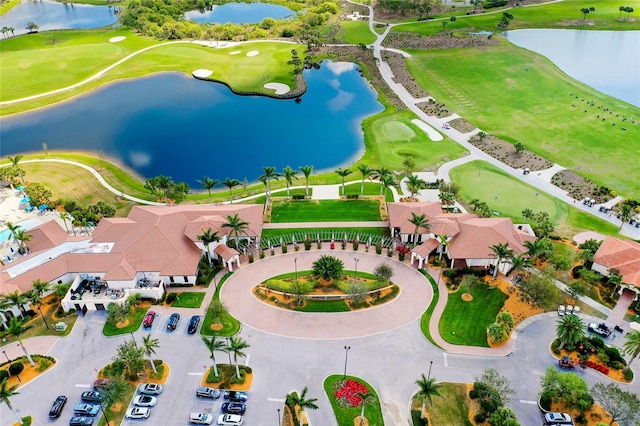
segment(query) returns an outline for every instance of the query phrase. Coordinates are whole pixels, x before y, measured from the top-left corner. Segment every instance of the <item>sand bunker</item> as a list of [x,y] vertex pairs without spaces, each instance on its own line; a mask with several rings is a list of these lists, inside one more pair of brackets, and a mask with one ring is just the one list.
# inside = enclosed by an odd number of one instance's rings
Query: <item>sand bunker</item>
[[211,70],[203,69],[198,69],[192,72],[193,76],[196,77],[204,78],[209,77],[212,73],[212,71]]
[[114,43],[116,43],[124,40],[127,38],[124,36],[117,36],[109,39],[109,42]]
[[257,56],[259,53],[259,51],[250,51],[245,55],[249,57],[253,56]]
[[290,91],[290,89],[288,85],[280,83],[276,83],[272,82],[273,83],[268,83],[263,86],[264,88],[269,89],[275,90],[275,94],[284,94]]
[[443,140],[443,136],[440,133],[423,121],[418,119],[414,119],[410,121],[416,125],[424,131],[426,132],[429,137],[432,141],[439,141]]
[[236,55],[241,53],[241,51],[232,51],[234,52],[230,52],[229,55]]

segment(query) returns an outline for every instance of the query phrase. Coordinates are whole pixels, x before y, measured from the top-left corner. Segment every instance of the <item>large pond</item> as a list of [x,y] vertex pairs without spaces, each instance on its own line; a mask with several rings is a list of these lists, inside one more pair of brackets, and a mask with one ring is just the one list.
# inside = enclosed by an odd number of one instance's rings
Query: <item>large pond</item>
[[255,181],[265,166],[274,166],[281,170],[286,164],[294,168],[308,164],[319,170],[333,169],[357,159],[364,150],[361,122],[365,117],[383,110],[374,92],[352,63],[324,61],[320,70],[308,70],[303,73],[309,88],[300,103],[255,96],[236,96],[223,85],[202,81],[177,73],[168,73],[112,84],[71,101],[37,111],[0,119],[0,156],[5,157],[19,152],[40,151],[43,143],[47,143],[50,150],[56,149],[101,151],[115,158],[145,177],[165,174],[198,188],[197,180],[207,175],[215,179],[234,178]]
[[26,26],[31,21],[38,25],[40,31],[59,29],[74,29],[103,27],[115,23],[118,19],[112,7],[67,3],[61,3],[43,0],[45,1],[23,1],[8,12],[0,17],[0,27],[11,27],[15,29],[15,35],[27,33]]
[[214,5],[211,10],[199,11],[190,11],[185,14],[185,18],[200,23],[222,23],[245,24],[259,23],[264,19],[268,17],[275,19],[282,19],[295,17],[297,13],[281,5],[256,2],[258,3],[227,3],[223,5]]
[[568,75],[604,93],[640,107],[640,58],[638,54],[640,47],[640,31],[603,31],[544,29],[511,30],[503,33],[504,37],[514,44],[545,56]]

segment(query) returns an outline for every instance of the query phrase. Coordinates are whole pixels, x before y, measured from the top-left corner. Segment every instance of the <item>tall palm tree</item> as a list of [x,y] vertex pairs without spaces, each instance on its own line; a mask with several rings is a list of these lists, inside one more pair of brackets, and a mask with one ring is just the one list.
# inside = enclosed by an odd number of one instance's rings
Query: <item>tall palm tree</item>
[[388,187],[395,184],[395,183],[390,184],[386,185],[384,181],[388,178],[392,178],[393,177],[392,172],[388,169],[384,167],[381,168],[373,171],[371,175],[373,178],[377,178],[379,180],[380,184],[380,195],[382,195],[384,190]]
[[278,179],[281,175],[277,172],[275,167],[268,166],[270,167],[263,167],[264,173],[261,177],[265,178],[266,182],[267,192],[267,198],[270,197],[271,193],[270,182],[272,179],[278,180]]
[[362,179],[361,182],[361,187],[360,194],[363,195],[364,193],[364,183],[366,178],[370,176],[373,172],[374,170],[367,165],[368,164],[364,164],[360,163],[362,164],[358,164],[357,168],[361,174]]
[[295,178],[298,181],[297,172],[288,165],[283,169],[282,177],[283,176],[284,177],[286,184],[287,193],[287,197],[289,197],[290,193],[290,185],[292,184],[292,180]]
[[69,230],[67,224],[68,219],[70,222],[72,219],[70,214],[66,212],[61,212],[60,215],[60,217],[63,221],[67,234],[69,233]]
[[411,174],[407,179],[407,187],[410,192],[410,198],[413,198],[415,194],[426,187],[426,182],[415,174]]
[[306,166],[300,166],[299,168],[300,170],[303,174],[305,178],[305,186],[306,184],[305,196],[308,197],[309,195],[309,178],[313,171],[313,166],[309,165],[304,165]]
[[631,364],[640,353],[640,331],[636,330],[632,330],[631,332],[626,335],[626,340],[623,346],[623,353],[626,355],[630,355],[631,357],[627,366],[627,368],[630,368]]
[[514,255],[514,251],[508,247],[509,243],[498,243],[490,246],[490,248],[497,259],[493,275],[494,280],[496,278],[500,265],[506,260],[511,259]]
[[227,222],[222,224],[222,228],[230,228],[233,233],[235,237],[236,245],[236,249],[240,248],[239,247],[239,233],[243,232],[243,233],[247,230],[249,226],[249,222],[243,221],[237,213],[232,216],[227,214]]
[[441,387],[441,384],[436,382],[436,378],[426,378],[424,374],[421,374],[421,378],[415,382],[418,386],[420,390],[416,393],[416,397],[422,398],[423,402],[422,403],[421,418],[424,418],[424,413],[426,406],[427,401],[431,404],[434,396],[443,397],[440,391]]
[[214,180],[207,176],[203,176],[203,180],[198,180],[198,184],[199,183],[204,187],[202,188],[208,191],[208,192],[210,204],[213,204],[211,191],[219,182],[220,184],[219,180]]
[[217,340],[217,336],[212,336],[211,338],[207,338],[207,336],[201,336],[204,343],[207,348],[210,352],[210,357],[213,363],[214,375],[217,376],[219,375],[216,361],[215,356],[215,351],[226,351],[226,346],[225,342],[221,340]]
[[23,424],[24,422],[20,416],[15,410],[12,405],[10,401],[10,397],[20,394],[14,390],[19,386],[8,387],[8,379],[5,378],[0,385],[0,401],[4,402],[16,417],[19,423]]
[[18,340],[21,347],[31,366],[35,366],[35,362],[33,361],[20,336],[26,331],[25,325],[14,316],[10,321],[9,326],[7,331],[11,334],[15,336]]
[[574,345],[580,342],[584,337],[585,326],[583,320],[576,315],[572,314],[562,316],[557,322],[556,334],[561,343],[558,349],[562,349],[567,344]]
[[19,165],[19,163],[23,157],[23,155],[18,155],[14,156],[9,156],[7,157],[11,164],[11,166],[15,171],[20,178],[23,186],[27,186],[26,185],[24,178],[24,171]]
[[152,337],[150,332],[147,336],[142,336],[142,344],[145,354],[149,359],[153,372],[157,374],[157,369],[156,369],[154,361],[151,356],[155,354],[155,349],[159,348],[159,339]]
[[346,168],[339,168],[336,172],[342,179],[342,193],[343,197],[345,193],[345,177],[352,173],[352,171],[350,169]]
[[421,214],[419,215],[412,211],[411,218],[407,220],[415,226],[414,234],[415,234],[413,243],[417,244],[419,239],[419,228],[423,228],[427,229],[429,226],[429,222],[425,214]]
[[242,351],[250,347],[249,343],[244,340],[238,336],[230,337],[228,346],[225,348],[231,353],[233,353],[234,361],[236,372],[236,377],[240,379],[240,374],[238,362],[237,360],[238,356],[243,357],[247,355]]
[[233,203],[232,196],[232,188],[236,186],[240,185],[240,181],[236,179],[227,177],[226,179],[221,182],[222,185],[228,187],[229,191],[229,200],[231,204]]
[[202,234],[198,235],[195,237],[205,245],[205,249],[207,253],[207,257],[209,265],[211,266],[210,244],[216,242],[220,241],[220,237],[219,237],[217,232],[212,232],[212,228],[202,229]]
[[524,246],[526,247],[529,258],[542,261],[546,260],[552,253],[552,245],[550,241],[546,238],[538,239],[532,241],[525,241]]

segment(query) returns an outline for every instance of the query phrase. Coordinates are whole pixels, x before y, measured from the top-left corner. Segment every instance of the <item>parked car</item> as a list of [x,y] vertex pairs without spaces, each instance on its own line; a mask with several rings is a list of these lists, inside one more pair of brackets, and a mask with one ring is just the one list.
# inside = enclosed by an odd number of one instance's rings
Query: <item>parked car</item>
[[194,424],[209,425],[213,423],[214,418],[212,414],[200,413],[191,413],[189,418],[190,422],[190,423]]
[[59,395],[53,403],[49,414],[49,418],[54,419],[60,417],[62,411],[67,401],[67,397],[64,395]]
[[169,330],[172,331],[176,329],[181,316],[177,313],[172,313],[170,317],[166,327],[168,331]]
[[608,337],[611,333],[611,329],[604,323],[597,324],[595,323],[589,323],[588,326],[588,330],[599,335],[603,337]]
[[227,400],[234,402],[246,402],[248,398],[248,394],[246,392],[234,391],[225,391],[224,395],[224,399]]
[[545,414],[545,422],[549,425],[573,425],[573,421],[570,415],[566,413],[553,412],[549,412]]
[[103,379],[96,379],[93,384],[93,389],[95,390],[99,390],[104,389],[109,386],[110,382],[109,379],[101,378]]
[[85,402],[101,402],[104,396],[100,391],[86,391],[81,393],[81,400]]
[[221,393],[220,390],[208,387],[198,387],[196,391],[196,395],[199,397],[204,398],[208,398],[215,399],[219,398]]
[[134,398],[133,403],[136,406],[147,407],[151,407],[155,406],[157,402],[157,398],[153,396],[147,395],[141,394],[143,395],[139,395]]
[[223,414],[235,414],[242,415],[245,413],[246,409],[246,404],[239,402],[226,402],[222,404],[222,408],[221,409]]
[[243,417],[239,415],[231,414],[223,414],[218,417],[217,425],[222,426],[241,426],[243,422]]
[[197,330],[200,320],[200,316],[195,315],[191,317],[188,327],[188,333],[190,334],[194,334]]
[[150,409],[146,407],[132,407],[127,410],[125,414],[125,418],[130,419],[147,419],[150,415]]
[[140,388],[140,393],[146,394],[149,395],[158,395],[162,393],[163,387],[162,385],[150,383],[149,383],[142,385]]
[[69,422],[69,426],[89,426],[93,425],[94,421],[94,418],[90,417],[80,416],[75,416],[71,418]]
[[156,315],[157,314],[153,311],[148,311],[143,321],[143,326],[144,328],[148,328],[152,327],[152,325],[155,319]]
[[79,403],[81,404],[77,404],[74,408],[74,413],[83,416],[95,416],[99,413],[100,409],[100,406],[95,404],[85,403]]

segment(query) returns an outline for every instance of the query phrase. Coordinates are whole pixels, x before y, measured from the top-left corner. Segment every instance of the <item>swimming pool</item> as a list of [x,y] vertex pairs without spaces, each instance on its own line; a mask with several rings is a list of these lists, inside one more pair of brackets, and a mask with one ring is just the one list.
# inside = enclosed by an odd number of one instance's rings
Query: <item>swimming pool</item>
[[[35,219],[26,219],[26,220],[16,223],[20,228],[26,231],[36,227],[42,224],[42,221]],[[0,232],[0,242],[6,241],[10,238],[11,234],[8,228]]]

